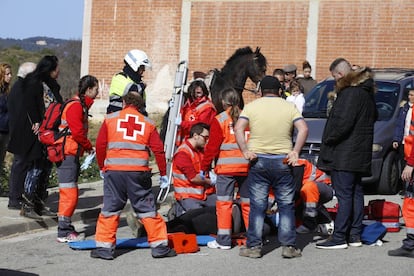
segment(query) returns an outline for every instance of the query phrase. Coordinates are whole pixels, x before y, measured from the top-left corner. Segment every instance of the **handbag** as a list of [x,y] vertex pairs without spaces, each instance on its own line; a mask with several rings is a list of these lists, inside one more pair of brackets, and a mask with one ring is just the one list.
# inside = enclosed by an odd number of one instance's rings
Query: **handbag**
[[375,200],[370,200],[368,204],[368,211],[367,220],[373,220],[381,222],[387,229],[388,232],[400,232],[400,218],[402,215],[401,208],[399,204],[393,202],[387,201],[384,199],[377,199]]
[[383,238],[387,232],[387,228],[380,222],[374,222],[374,223],[367,225],[364,226],[361,235],[361,241],[365,244],[370,245],[375,243]]

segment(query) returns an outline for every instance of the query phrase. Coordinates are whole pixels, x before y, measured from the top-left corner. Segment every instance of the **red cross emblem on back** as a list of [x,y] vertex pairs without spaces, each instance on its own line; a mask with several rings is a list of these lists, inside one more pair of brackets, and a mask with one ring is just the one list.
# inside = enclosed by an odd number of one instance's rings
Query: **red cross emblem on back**
[[131,140],[136,141],[138,135],[142,135],[144,134],[145,124],[144,122],[139,122],[139,116],[130,114],[127,114],[125,118],[126,119],[118,119],[117,124],[117,131],[122,132],[123,134],[123,138],[127,140]]

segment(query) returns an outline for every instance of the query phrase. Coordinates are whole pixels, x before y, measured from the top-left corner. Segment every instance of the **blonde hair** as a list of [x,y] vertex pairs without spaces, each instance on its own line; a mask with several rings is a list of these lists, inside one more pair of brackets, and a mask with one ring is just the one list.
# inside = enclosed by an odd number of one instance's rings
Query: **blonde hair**
[[11,65],[10,65],[6,63],[2,63],[0,66],[0,88],[6,93],[8,93],[10,90],[10,83],[7,83],[5,80],[6,74],[6,70],[9,69],[10,69],[11,72]]

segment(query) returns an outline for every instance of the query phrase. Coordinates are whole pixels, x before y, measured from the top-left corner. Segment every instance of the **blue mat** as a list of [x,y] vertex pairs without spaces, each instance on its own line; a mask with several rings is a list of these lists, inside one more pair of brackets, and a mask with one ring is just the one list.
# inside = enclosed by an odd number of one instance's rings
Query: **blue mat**
[[[117,239],[116,242],[116,248],[149,248],[149,244],[147,240],[147,237],[142,237],[140,238],[127,238]],[[85,250],[92,249],[96,248],[96,245],[95,240],[85,240],[83,241],[79,241],[69,242],[68,244],[70,248],[78,250]],[[208,244],[206,243],[215,239],[215,238],[211,236],[207,235],[199,235],[195,238],[197,239],[197,244],[201,246],[204,246]]]

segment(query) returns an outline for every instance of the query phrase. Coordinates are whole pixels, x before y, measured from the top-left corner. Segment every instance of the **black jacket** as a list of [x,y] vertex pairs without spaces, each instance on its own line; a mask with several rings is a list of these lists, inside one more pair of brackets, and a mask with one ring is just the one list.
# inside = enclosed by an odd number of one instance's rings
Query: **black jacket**
[[32,131],[32,123],[41,122],[44,113],[43,88],[42,83],[38,83],[33,80],[19,78],[13,85],[8,98],[9,122],[10,140],[8,146],[8,151],[12,153],[25,156],[28,160],[28,161],[37,159],[43,156],[43,147],[38,138]]
[[327,120],[323,134],[322,141],[321,150],[317,165],[320,169],[325,171],[336,170],[360,173],[363,175],[370,175],[371,171],[371,165],[374,123],[377,118],[377,113],[374,92],[374,86],[373,75],[368,67],[356,72],[352,72],[337,82],[337,97]]

